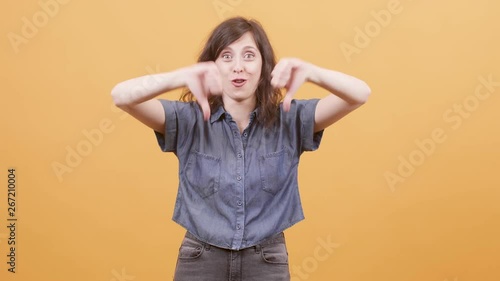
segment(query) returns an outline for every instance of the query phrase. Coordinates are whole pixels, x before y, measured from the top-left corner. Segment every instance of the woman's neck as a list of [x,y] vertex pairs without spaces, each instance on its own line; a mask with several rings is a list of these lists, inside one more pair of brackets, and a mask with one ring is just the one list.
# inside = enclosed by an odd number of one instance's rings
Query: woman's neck
[[254,99],[248,99],[250,100],[238,101],[230,100],[224,101],[224,107],[226,111],[230,114],[232,118],[236,123],[239,129],[240,133],[248,126],[250,120],[250,116],[251,112],[255,109],[256,102],[254,97]]

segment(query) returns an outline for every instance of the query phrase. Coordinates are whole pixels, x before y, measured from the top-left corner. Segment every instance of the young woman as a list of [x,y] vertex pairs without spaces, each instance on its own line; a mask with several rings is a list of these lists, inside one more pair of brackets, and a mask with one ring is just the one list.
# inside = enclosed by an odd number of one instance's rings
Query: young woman
[[[174,280],[261,280],[290,280],[287,251],[283,231],[304,218],[298,191],[297,168],[301,152],[317,150],[322,137],[323,130],[366,102],[371,90],[366,83],[354,77],[335,71],[322,68],[296,58],[285,58],[276,63],[274,52],[263,28],[257,21],[236,17],[224,21],[213,30],[196,64],[169,72],[135,78],[116,84],[111,93],[116,105],[152,129],[162,150],[175,153],[179,161],[179,186],[173,220],[188,230],[179,251]],[[299,87],[304,82],[313,83],[332,93],[321,99],[297,100],[291,99]],[[155,99],[158,95],[181,87],[185,89],[180,101]],[[281,94],[283,87],[287,91],[284,100]]]

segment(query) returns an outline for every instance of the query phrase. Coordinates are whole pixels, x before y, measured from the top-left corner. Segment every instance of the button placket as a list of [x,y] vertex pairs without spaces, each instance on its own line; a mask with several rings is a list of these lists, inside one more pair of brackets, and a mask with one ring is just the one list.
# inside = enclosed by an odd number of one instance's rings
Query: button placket
[[229,124],[232,130],[235,150],[233,155],[234,155],[236,164],[234,168],[235,174],[235,184],[236,188],[235,193],[235,201],[236,205],[234,205],[235,219],[234,223],[235,230],[233,238],[232,248],[237,249],[241,247],[243,239],[244,225],[245,210],[243,205],[244,195],[244,187],[245,183],[244,172],[244,155],[242,134],[240,132],[237,128],[235,122],[230,122]]

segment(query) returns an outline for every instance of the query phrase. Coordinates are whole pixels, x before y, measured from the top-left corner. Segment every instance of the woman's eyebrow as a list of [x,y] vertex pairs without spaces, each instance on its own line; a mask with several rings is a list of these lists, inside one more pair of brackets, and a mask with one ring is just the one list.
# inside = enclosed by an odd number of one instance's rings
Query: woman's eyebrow
[[[247,50],[248,49],[258,50],[255,46],[249,45],[245,46],[241,49]],[[222,51],[226,51],[231,50],[229,51],[234,51],[232,47],[228,46],[227,47],[222,50]]]
[[257,50],[257,48],[253,46],[249,45],[248,45],[243,48],[245,49],[252,49]]

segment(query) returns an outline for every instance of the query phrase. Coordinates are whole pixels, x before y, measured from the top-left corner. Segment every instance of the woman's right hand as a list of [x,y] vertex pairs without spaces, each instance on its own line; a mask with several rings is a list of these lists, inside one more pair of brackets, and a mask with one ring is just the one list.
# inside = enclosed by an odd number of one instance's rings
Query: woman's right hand
[[211,95],[217,95],[222,94],[222,88],[220,74],[215,62],[211,61],[206,62],[201,62],[185,68],[183,70],[183,77],[185,86],[188,87],[191,92],[202,109],[204,120],[208,120],[210,116],[210,106],[208,102],[208,97]]
[[172,71],[168,72],[146,75],[130,79],[119,83],[112,89],[111,94],[115,105],[125,111],[144,124],[156,131],[163,134],[165,133],[165,114],[164,109],[160,101],[154,98],[159,95],[168,91],[183,87],[188,87],[196,99],[202,109],[204,120],[208,120],[210,116],[210,107],[208,101],[208,96],[222,93],[221,78],[217,67],[213,61],[199,63]]

